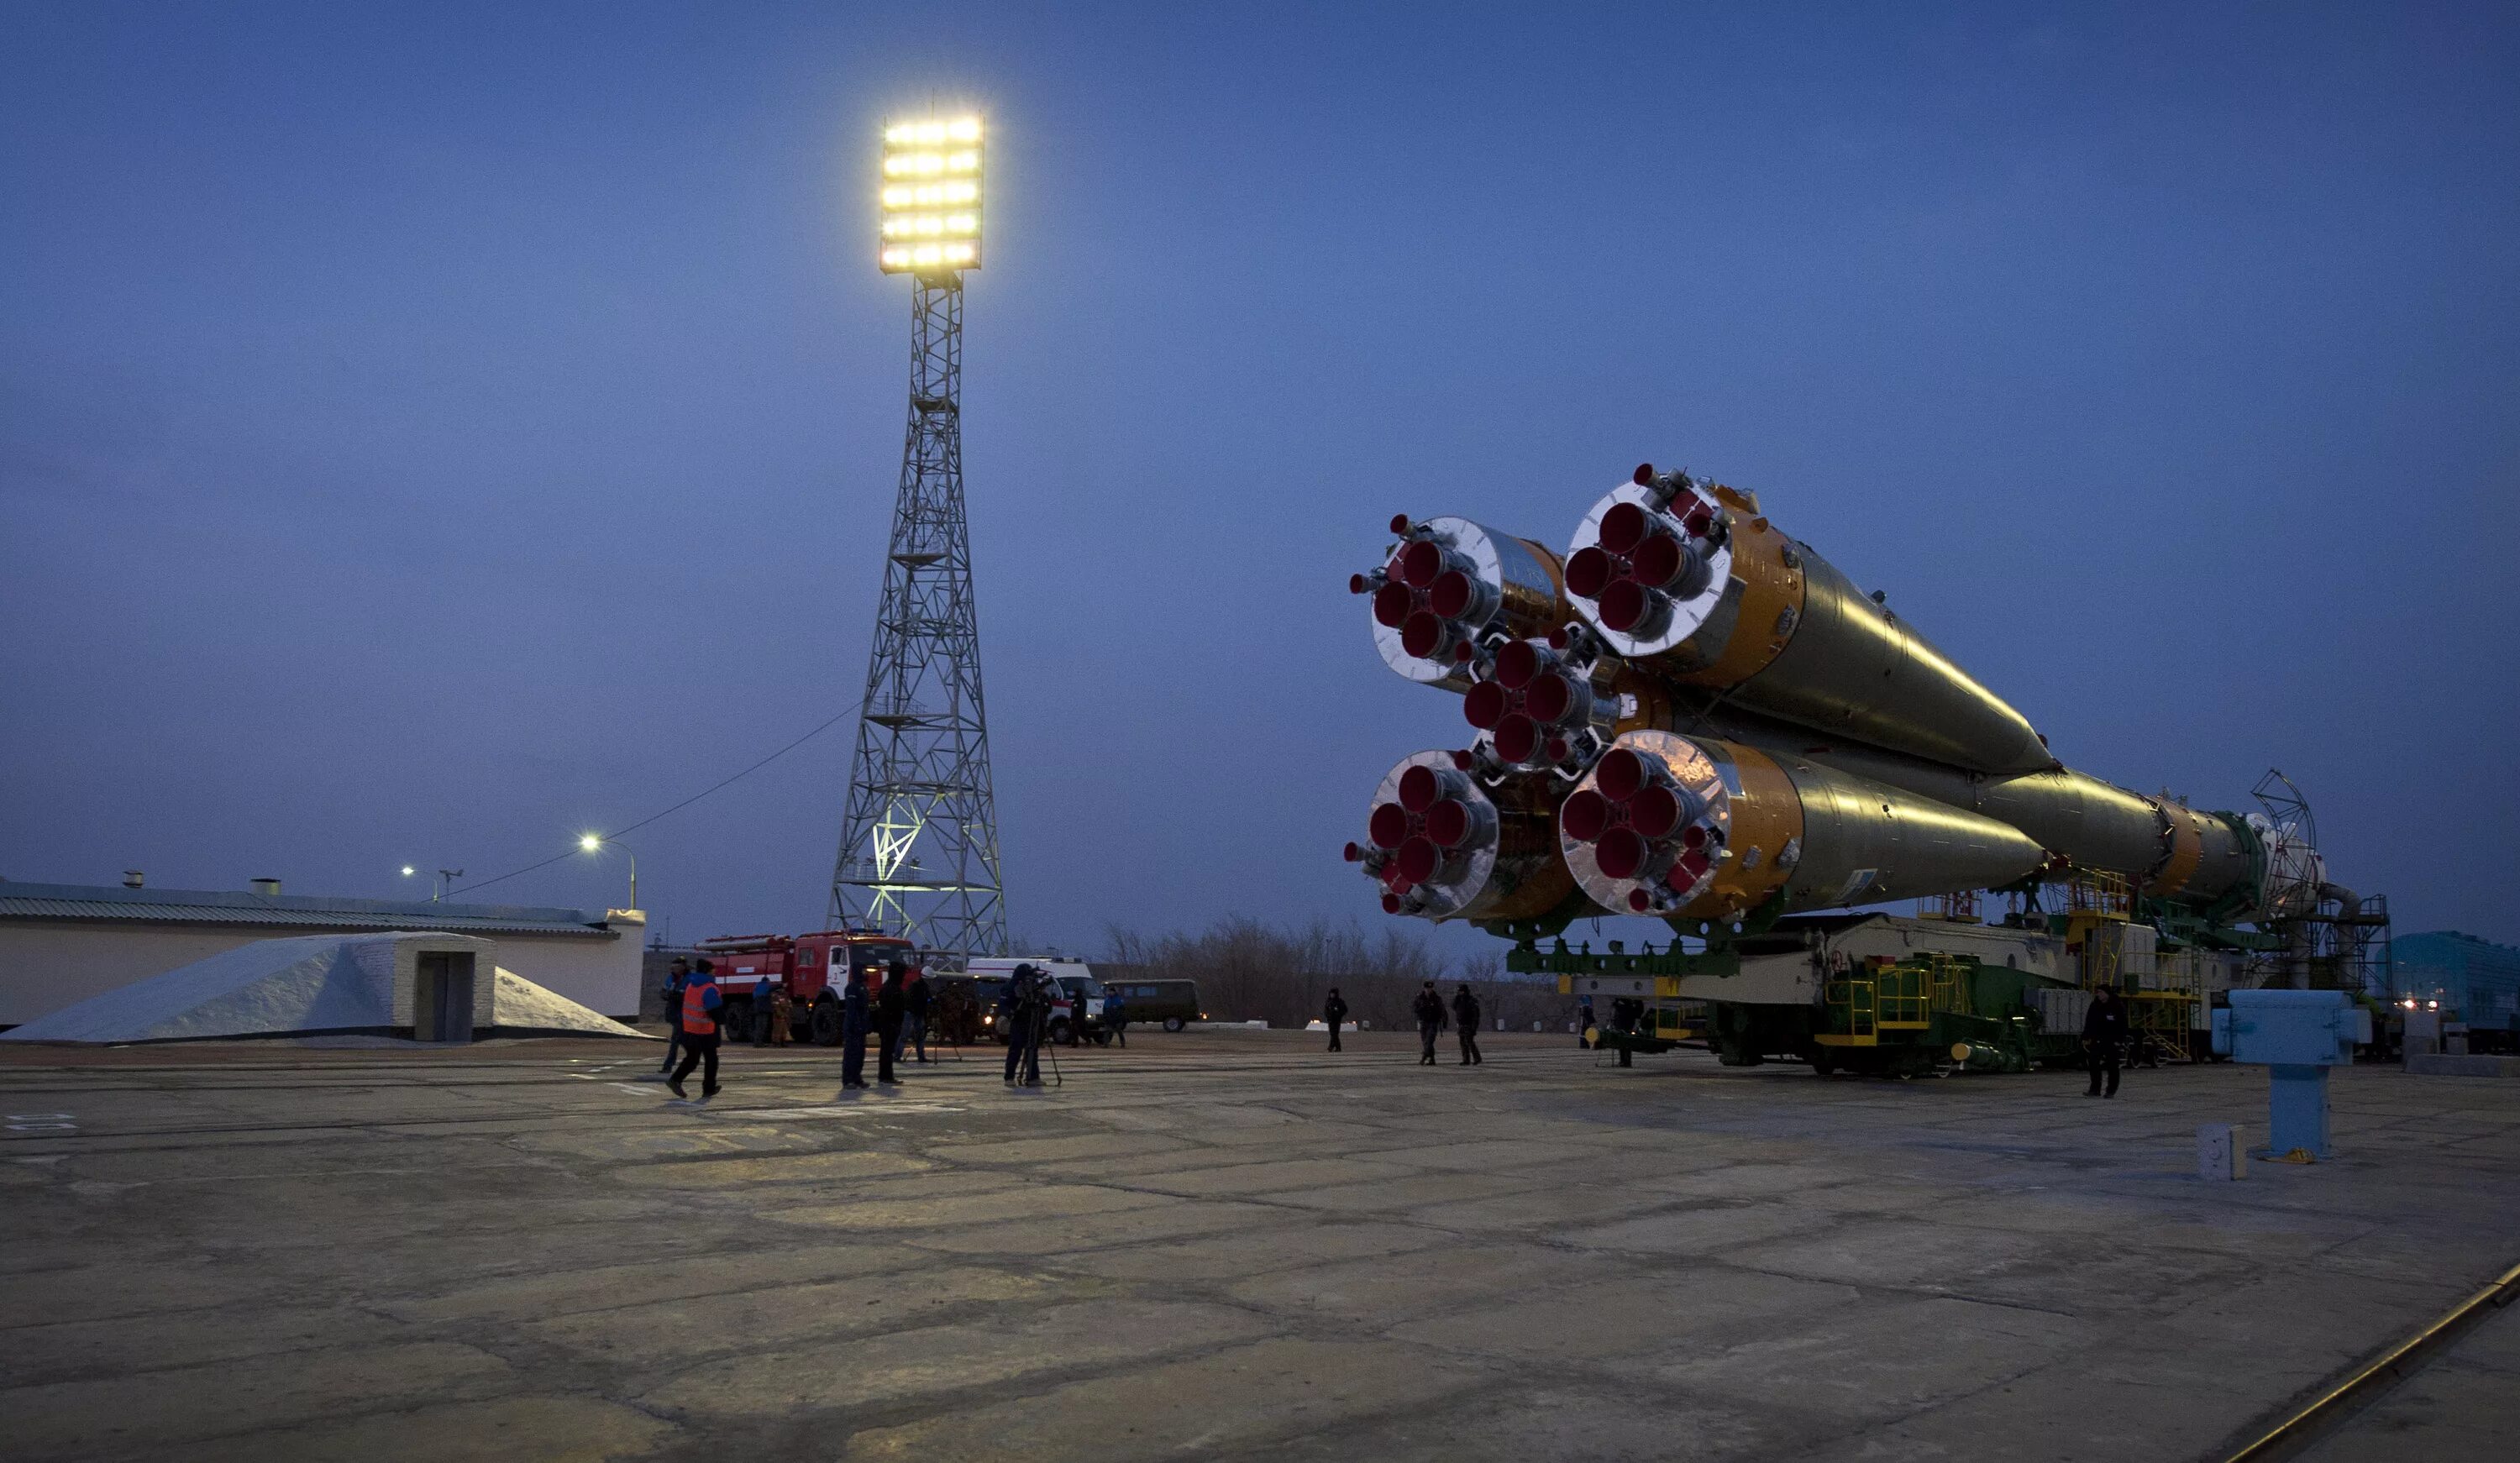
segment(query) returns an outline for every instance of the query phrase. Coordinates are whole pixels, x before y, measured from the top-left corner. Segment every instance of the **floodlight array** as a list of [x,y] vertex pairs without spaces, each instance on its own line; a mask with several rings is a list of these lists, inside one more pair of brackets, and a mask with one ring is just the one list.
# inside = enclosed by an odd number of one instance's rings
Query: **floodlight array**
[[879,263],[884,273],[938,273],[979,267],[982,160],[982,125],[978,117],[892,122],[883,131]]

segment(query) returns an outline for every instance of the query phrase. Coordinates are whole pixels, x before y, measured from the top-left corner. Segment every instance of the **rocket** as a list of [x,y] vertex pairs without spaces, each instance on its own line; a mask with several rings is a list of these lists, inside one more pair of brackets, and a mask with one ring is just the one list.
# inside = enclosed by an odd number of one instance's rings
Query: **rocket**
[[1659,917],[1696,933],[1762,909],[1786,912],[2001,886],[2062,867],[2121,874],[2145,895],[2242,914],[2265,904],[2270,862],[2251,822],[2134,792],[2060,765],[2030,721],[1803,542],[1776,527],[1750,492],[1645,465],[1590,508],[1562,555],[1539,541],[1459,517],[1394,518],[1387,561],[1349,582],[1371,603],[1377,650],[1406,679],[1460,693],[1471,746],[1414,755],[1387,774],[1348,857],[1377,883],[1387,912],[1442,920],[1625,913]]

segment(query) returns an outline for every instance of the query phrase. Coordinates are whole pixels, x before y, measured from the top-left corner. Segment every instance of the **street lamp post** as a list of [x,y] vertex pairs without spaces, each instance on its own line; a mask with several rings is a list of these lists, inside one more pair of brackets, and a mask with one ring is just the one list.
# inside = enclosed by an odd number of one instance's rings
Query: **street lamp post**
[[591,833],[580,836],[579,845],[582,851],[592,854],[599,852],[606,845],[621,848],[630,861],[629,909],[639,909],[638,893],[638,878],[635,852],[625,844]]

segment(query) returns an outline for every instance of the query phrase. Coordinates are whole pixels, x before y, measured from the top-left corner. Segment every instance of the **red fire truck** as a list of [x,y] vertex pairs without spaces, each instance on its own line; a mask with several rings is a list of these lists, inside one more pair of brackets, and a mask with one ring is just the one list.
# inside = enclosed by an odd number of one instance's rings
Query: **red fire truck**
[[701,942],[698,952],[710,960],[726,1004],[721,1026],[734,1040],[754,1040],[767,1033],[770,1011],[754,1011],[753,990],[763,976],[786,988],[791,1000],[791,1039],[834,1046],[842,1035],[841,994],[852,967],[867,973],[870,1000],[890,962],[900,960],[915,970],[920,967],[916,947],[898,937],[845,929],[793,936],[757,935],[719,937]]

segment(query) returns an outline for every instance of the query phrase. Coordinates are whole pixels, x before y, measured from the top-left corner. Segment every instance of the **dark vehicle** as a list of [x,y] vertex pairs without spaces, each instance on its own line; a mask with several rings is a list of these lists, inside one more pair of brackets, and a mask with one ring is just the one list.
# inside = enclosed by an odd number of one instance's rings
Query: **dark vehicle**
[[1126,1017],[1132,1023],[1159,1023],[1167,1032],[1179,1032],[1190,1022],[1205,1020],[1194,982],[1184,980],[1111,982],[1109,989],[1126,1002]]
[[[1087,1040],[1109,1045],[1110,1036],[1101,1020],[1106,991],[1079,962],[1047,957],[1032,961],[1048,973],[1058,989],[1053,998],[1046,1033],[1049,1042],[1074,1046]],[[981,1010],[981,1027],[992,1039],[1004,1042],[1008,1035],[997,1027],[997,1010],[1016,959],[988,957],[970,961],[970,979]]]

